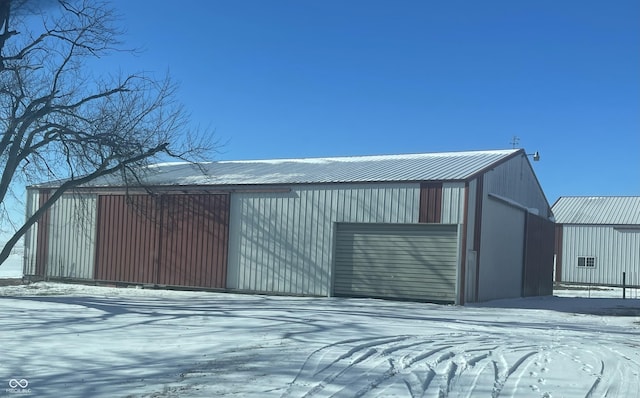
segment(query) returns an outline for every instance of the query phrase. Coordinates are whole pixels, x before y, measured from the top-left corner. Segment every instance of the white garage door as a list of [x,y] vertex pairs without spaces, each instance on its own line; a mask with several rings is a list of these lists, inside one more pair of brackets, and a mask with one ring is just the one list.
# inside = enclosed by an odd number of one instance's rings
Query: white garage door
[[335,258],[335,269],[333,291],[335,296],[391,298],[430,301],[455,302],[456,292],[458,239],[457,225],[431,224],[371,224],[339,223],[337,227]]

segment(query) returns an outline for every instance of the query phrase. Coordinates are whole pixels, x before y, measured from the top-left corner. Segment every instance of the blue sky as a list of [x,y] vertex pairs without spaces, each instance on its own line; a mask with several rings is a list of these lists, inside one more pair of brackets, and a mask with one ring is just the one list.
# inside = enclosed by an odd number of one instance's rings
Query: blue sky
[[[512,136],[519,136],[519,147],[542,153],[540,162],[531,163],[551,205],[561,195],[640,195],[640,1],[636,0],[438,0],[183,0],[112,0],[112,4],[121,15],[123,47],[143,49],[137,56],[120,52],[94,63],[95,73],[148,71],[161,77],[168,72],[180,85],[179,100],[183,102],[197,125],[214,130],[218,140],[224,144],[214,159],[253,159],[409,153],[511,148]],[[21,220],[25,207],[15,204],[16,220]]]
[[541,160],[533,165],[550,203],[565,195],[640,195],[640,2],[635,0],[593,1],[524,0],[520,1],[262,1],[130,1],[118,0],[113,3],[122,15],[126,46],[144,49],[138,57],[104,59],[105,66],[170,74],[180,85],[179,95],[197,124],[214,129],[218,139],[225,144],[216,159],[250,159],[428,152],[510,148],[513,135],[520,138],[518,146],[541,153]]
[[238,0],[216,1],[116,0],[112,3],[122,15],[125,46],[144,49],[138,57],[119,55],[101,60],[101,69],[131,71],[143,70],[161,75],[168,71],[180,85],[179,96],[191,113],[195,124],[214,129],[218,139],[225,144],[215,159],[250,159],[405,153],[511,148],[512,136],[519,136],[519,147],[541,152],[541,161],[532,164],[551,204],[561,195],[640,195],[640,2],[636,0],[405,1],[343,0],[294,1]]

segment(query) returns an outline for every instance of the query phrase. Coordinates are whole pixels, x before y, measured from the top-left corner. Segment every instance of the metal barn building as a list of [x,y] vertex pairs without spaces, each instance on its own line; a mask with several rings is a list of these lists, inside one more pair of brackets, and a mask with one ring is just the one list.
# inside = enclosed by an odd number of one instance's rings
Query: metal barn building
[[[26,236],[25,275],[30,278],[67,279],[116,283],[193,287],[238,292],[296,295],[374,297],[459,303],[552,293],[553,247],[553,226],[550,208],[525,152],[521,149],[375,156],[243,161],[221,161],[201,164],[177,163],[157,164],[147,170],[146,189],[126,189],[113,178],[100,180],[62,197]],[[51,184],[28,187],[28,212],[33,213],[50,193]]]
[[640,286],[640,197],[560,197],[552,207],[556,220],[555,281],[560,282],[621,286],[624,272],[627,285]]

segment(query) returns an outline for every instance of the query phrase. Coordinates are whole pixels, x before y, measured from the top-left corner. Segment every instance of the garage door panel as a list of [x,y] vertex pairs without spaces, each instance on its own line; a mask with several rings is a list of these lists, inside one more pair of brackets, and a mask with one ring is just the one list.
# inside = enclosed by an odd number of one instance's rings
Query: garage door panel
[[455,302],[457,267],[457,226],[438,224],[358,224],[340,223],[337,228],[335,259],[334,294],[341,296],[357,296],[411,299]]
[[427,237],[412,237],[418,240],[414,243],[406,240],[406,236],[404,239],[392,236],[382,237],[375,239],[369,239],[363,238],[346,240],[340,244],[351,246],[360,247],[360,246],[369,247],[372,245],[382,244],[386,245],[391,244],[395,244],[403,247],[410,248],[415,247],[418,243],[429,245],[433,245],[434,247],[445,246],[451,246],[453,242],[446,239]]
[[[423,293],[421,289],[414,289],[414,290],[398,288],[381,288],[376,289],[375,293],[372,293],[370,289],[359,287],[354,287],[350,296],[356,297],[386,298],[416,300],[425,300]],[[426,301],[452,302],[450,292],[445,290],[440,292],[434,290]]]
[[349,270],[339,271],[335,272],[337,276],[345,274],[353,275],[354,274],[360,274],[364,276],[379,275],[387,278],[396,276],[405,275],[427,276],[431,274],[449,273],[451,270],[451,265],[436,264],[425,268],[417,269],[408,265],[397,264],[389,263],[390,264],[378,265],[371,265],[367,264],[355,265]]
[[[455,284],[449,283],[444,284],[439,281],[438,278],[428,278],[420,281],[402,280],[398,279],[392,283],[388,283],[382,279],[360,281],[356,284],[343,283],[334,285],[336,288],[353,289],[357,288],[368,289],[372,292],[372,297],[379,297],[378,291],[387,288],[396,288],[404,291],[415,290],[420,290],[421,294],[420,299],[429,300],[425,295],[424,288],[425,284],[432,284],[429,289],[428,294],[432,294],[434,292],[443,292],[450,293],[450,290],[455,288]],[[403,298],[401,296],[395,298]]]
[[[455,283],[447,282],[442,282],[441,278],[434,276],[417,279],[414,277],[397,277],[390,283],[387,278],[381,277],[361,279],[356,285],[345,282],[342,284],[336,283],[336,286],[350,286],[364,285],[385,287],[386,286],[393,286],[397,285],[406,288],[415,287],[422,288],[425,283],[433,283],[433,286],[430,286],[430,291],[439,290],[447,291],[448,290],[455,287]],[[399,281],[403,284],[398,285]]]
[[[402,234],[402,230],[397,230],[391,231],[385,234],[367,235],[360,235],[345,237],[345,242],[360,242],[364,243],[380,241],[386,242],[387,241],[394,241],[407,244],[411,244],[406,239],[406,237],[418,237],[423,240],[430,240],[436,242],[449,242],[449,240],[445,237],[440,236],[441,231],[438,231],[437,234],[433,233],[425,234],[404,234],[401,236],[396,236],[393,234]],[[368,233],[365,231],[361,230],[352,232],[356,233]],[[427,224],[425,227],[430,228]]]
[[[393,263],[396,267],[400,264],[405,263],[413,266],[417,257],[393,257],[393,253],[389,253],[388,251],[379,252],[379,255],[373,254],[359,253],[355,256],[351,256],[345,255],[344,258],[351,260],[353,264],[359,264],[363,266],[373,266],[380,265],[382,266],[386,263]],[[419,258],[426,264],[429,264],[433,266],[449,266],[456,263],[452,262],[448,256],[441,254],[444,249],[439,252],[434,252],[433,255],[429,255],[429,251],[424,253],[428,255]]]
[[[417,268],[406,265],[390,263],[386,265],[365,265],[355,266],[351,268],[350,274],[360,273],[364,275],[380,274],[389,276],[411,274],[424,275],[435,274],[433,273],[451,272],[451,266],[447,266],[439,264],[425,268]],[[336,275],[340,275],[341,272],[336,272]]]
[[404,258],[413,259],[418,253],[425,258],[430,256],[437,257],[449,258],[448,252],[455,250],[456,246],[448,246],[442,245],[435,247],[426,246],[420,247],[405,247],[398,245],[394,245],[394,251],[390,253],[388,246],[394,244],[390,243],[380,243],[380,244],[369,249],[360,247],[342,249],[335,251],[339,254],[356,258],[362,258],[368,256],[377,258],[381,256],[389,256],[393,253],[397,256],[393,259]]

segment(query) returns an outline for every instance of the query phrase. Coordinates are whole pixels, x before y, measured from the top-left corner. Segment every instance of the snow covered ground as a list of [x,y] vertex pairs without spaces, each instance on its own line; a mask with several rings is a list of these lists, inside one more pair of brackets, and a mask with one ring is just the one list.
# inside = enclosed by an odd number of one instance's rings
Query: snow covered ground
[[73,397],[489,397],[640,397],[640,299],[621,300],[618,290],[599,291],[599,298],[586,299],[587,290],[559,290],[556,297],[504,300],[463,307],[363,299],[270,297],[263,296],[97,287],[43,283],[29,285],[0,287],[0,396]]

